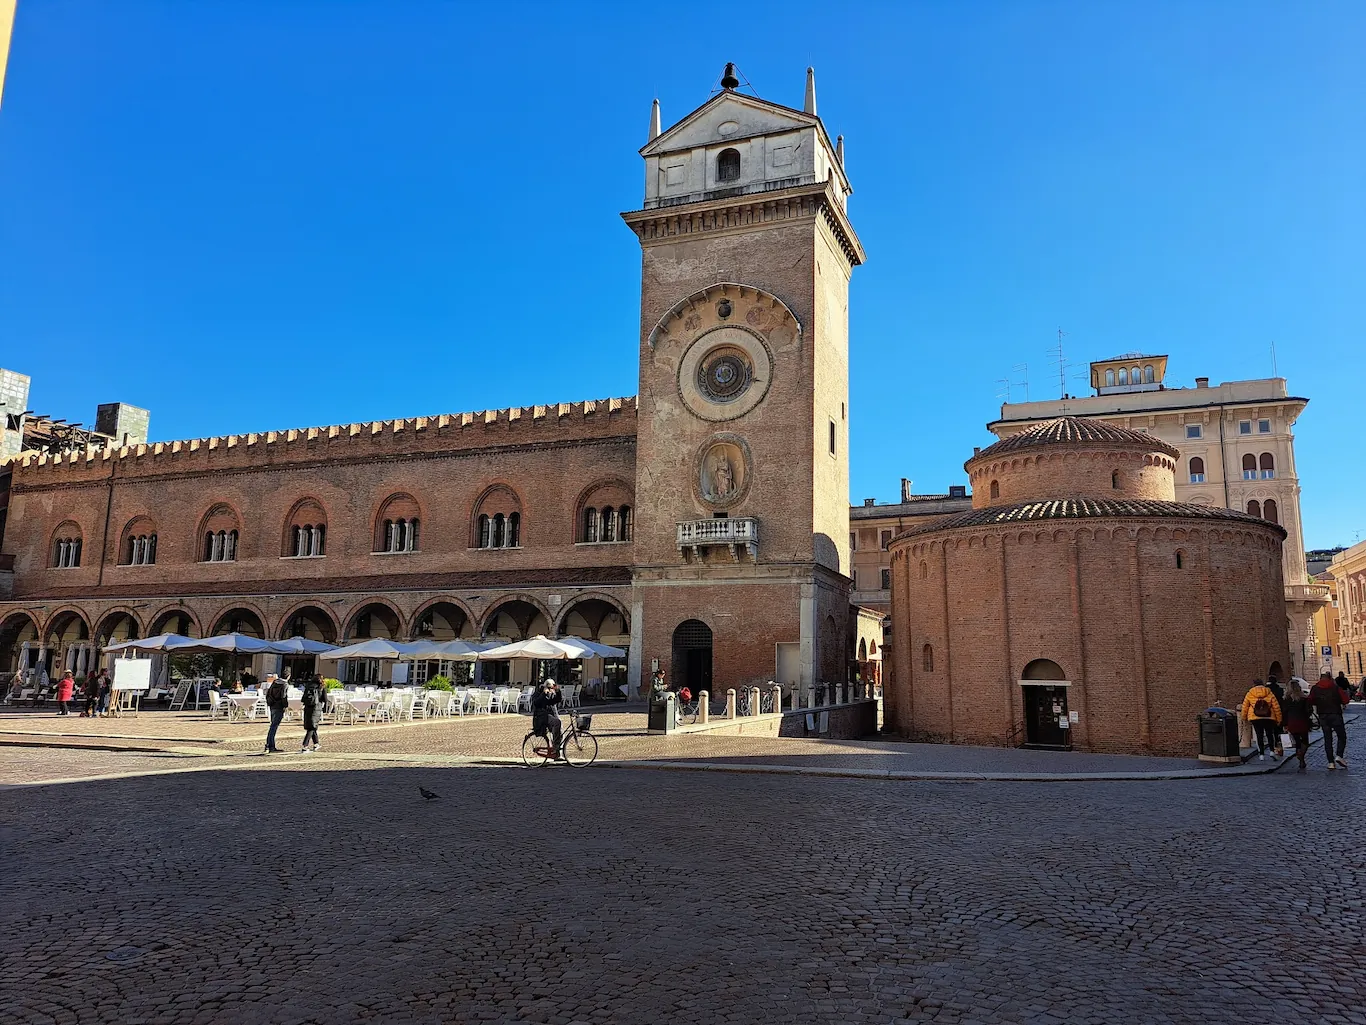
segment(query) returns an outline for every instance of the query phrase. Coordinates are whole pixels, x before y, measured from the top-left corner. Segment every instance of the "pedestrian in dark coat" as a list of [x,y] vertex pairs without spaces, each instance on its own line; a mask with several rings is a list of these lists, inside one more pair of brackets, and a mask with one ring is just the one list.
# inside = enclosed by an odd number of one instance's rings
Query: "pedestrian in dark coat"
[[1305,759],[1309,748],[1310,719],[1311,707],[1307,694],[1303,691],[1297,678],[1292,677],[1287,686],[1285,698],[1281,705],[1283,729],[1292,737],[1294,744],[1294,751],[1301,771],[1307,767]]
[[269,685],[266,691],[265,700],[270,716],[270,725],[265,744],[264,753],[278,753],[279,749],[275,743],[277,732],[288,706],[287,685],[282,679],[275,678]]
[[[1329,770],[1348,767],[1345,757],[1346,739],[1343,711],[1347,703],[1346,697],[1328,671],[1324,672],[1310,693],[1311,701],[1318,718],[1322,732]],[[1333,748],[1333,739],[1336,738],[1336,755]]]
[[318,674],[312,674],[304,680],[302,695],[302,706],[304,731],[301,752],[317,751],[320,746],[318,734],[318,726],[325,708],[326,694]]

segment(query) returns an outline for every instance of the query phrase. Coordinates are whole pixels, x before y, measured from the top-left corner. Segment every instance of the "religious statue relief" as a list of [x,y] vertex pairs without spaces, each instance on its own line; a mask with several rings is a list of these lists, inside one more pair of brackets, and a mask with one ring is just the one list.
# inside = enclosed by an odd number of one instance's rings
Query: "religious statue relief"
[[705,450],[699,462],[699,493],[704,502],[715,505],[731,505],[740,498],[745,485],[747,472],[745,455],[734,441],[727,440],[714,440]]

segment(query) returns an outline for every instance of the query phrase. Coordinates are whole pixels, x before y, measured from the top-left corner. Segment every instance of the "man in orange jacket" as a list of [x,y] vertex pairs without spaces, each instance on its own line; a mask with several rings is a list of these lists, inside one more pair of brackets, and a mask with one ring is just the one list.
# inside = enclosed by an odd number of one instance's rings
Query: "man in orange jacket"
[[1255,731],[1260,759],[1264,760],[1269,749],[1275,758],[1284,755],[1280,743],[1280,726],[1282,715],[1279,703],[1273,691],[1260,680],[1256,680],[1244,699],[1241,710],[1242,717],[1251,723]]

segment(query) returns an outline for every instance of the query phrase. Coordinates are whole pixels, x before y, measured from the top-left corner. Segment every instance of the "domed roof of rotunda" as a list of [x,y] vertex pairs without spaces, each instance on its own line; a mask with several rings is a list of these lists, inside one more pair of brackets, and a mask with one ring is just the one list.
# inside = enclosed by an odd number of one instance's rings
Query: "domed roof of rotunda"
[[1062,416],[1036,424],[1018,433],[1004,438],[975,454],[969,462],[1035,448],[1087,444],[1097,444],[1139,448],[1148,452],[1160,451],[1176,459],[1180,454],[1178,449],[1146,433],[1119,427],[1099,419],[1075,416]]
[[1176,518],[1232,521],[1243,525],[1256,525],[1276,530],[1285,538],[1287,532],[1278,524],[1232,509],[1150,499],[1095,499],[1079,498],[1018,503],[1013,505],[983,507],[912,528],[898,535],[898,539],[918,535],[955,529],[1063,519],[1134,518]]

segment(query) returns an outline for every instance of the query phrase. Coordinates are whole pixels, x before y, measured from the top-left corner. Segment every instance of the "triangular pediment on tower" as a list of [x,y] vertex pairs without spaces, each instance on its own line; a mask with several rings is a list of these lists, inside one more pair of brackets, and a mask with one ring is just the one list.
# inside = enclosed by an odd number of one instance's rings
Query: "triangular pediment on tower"
[[769,135],[818,127],[820,122],[818,117],[751,96],[727,90],[715,96],[643,147],[640,152],[646,157],[764,135]]

